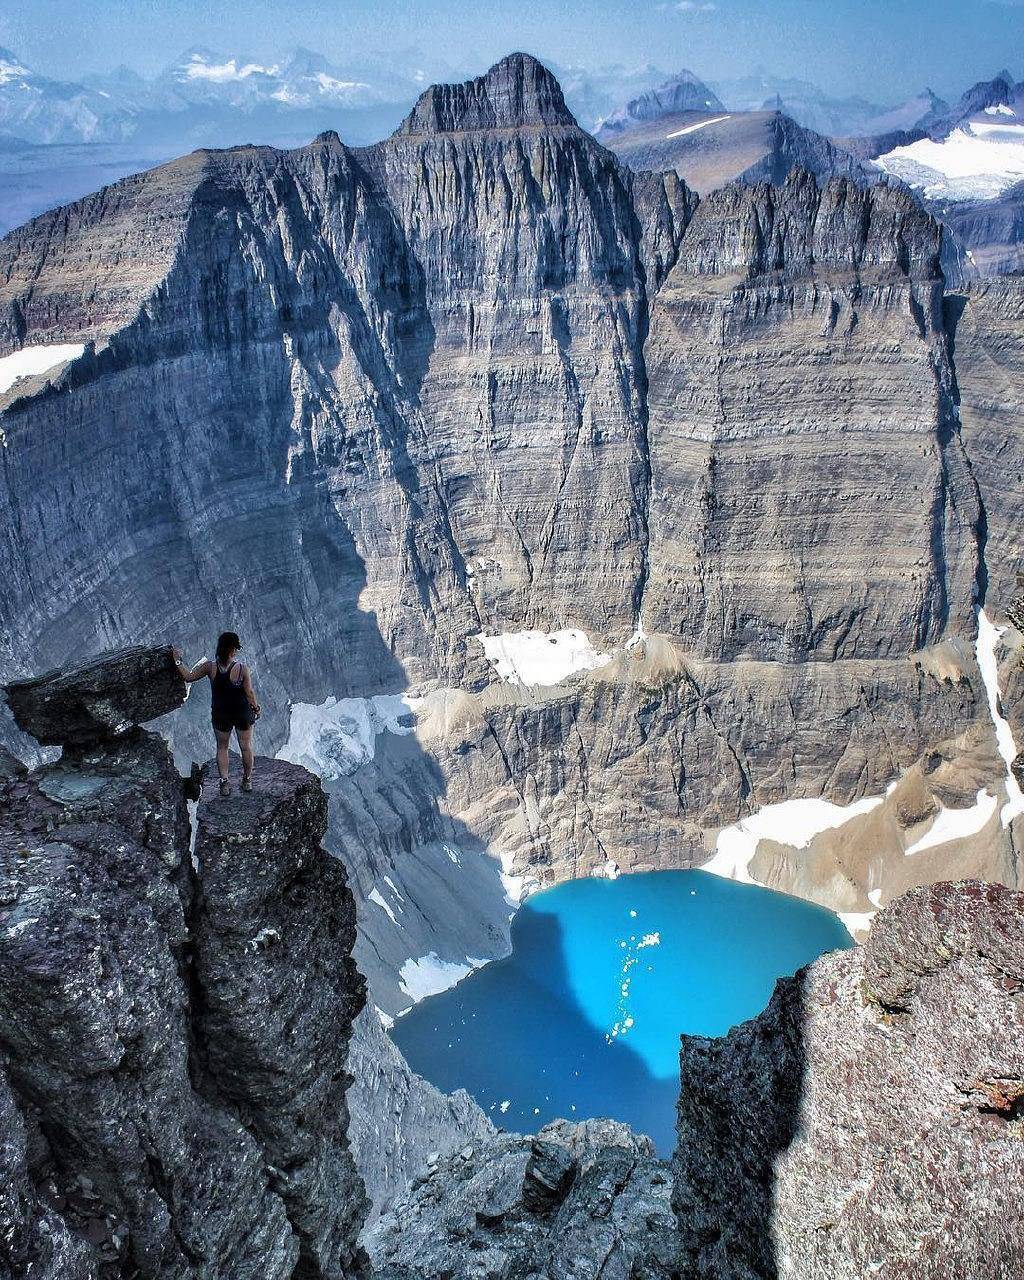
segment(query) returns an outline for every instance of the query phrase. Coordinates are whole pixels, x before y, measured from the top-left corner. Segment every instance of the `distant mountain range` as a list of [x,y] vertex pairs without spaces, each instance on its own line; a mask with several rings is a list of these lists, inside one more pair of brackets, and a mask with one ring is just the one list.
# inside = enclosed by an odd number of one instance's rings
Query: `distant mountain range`
[[145,142],[176,139],[180,151],[196,145],[224,146],[252,139],[277,143],[302,142],[326,128],[342,129],[353,141],[370,141],[393,128],[423,87],[414,70],[398,71],[376,64],[339,68],[311,50],[297,49],[282,61],[265,63],[197,47],[187,50],[154,80],[146,80],[124,66],[107,75],[86,77],[81,83],[58,82],[37,74],[12,52],[0,49],[0,135],[36,144]]
[[[796,166],[822,177],[838,172],[871,182],[883,173],[908,185],[958,236],[957,260],[968,272],[983,262],[987,270],[1020,269],[1015,237],[1024,217],[1024,86],[1008,70],[970,87],[952,107],[927,87],[895,105],[880,104],[862,96],[839,96],[812,83],[759,71],[743,78],[707,83],[691,70],[615,64],[594,68],[553,66],[575,119],[635,168],[674,168],[699,192],[734,179],[780,181]],[[326,130],[335,130],[351,145],[368,144],[391,134],[419,96],[427,79],[416,49],[333,61],[302,47],[278,58],[253,58],[197,46],[186,50],[155,77],[147,80],[128,67],[66,83],[38,73],[14,52],[0,48],[0,234],[38,212],[91,191],[107,182],[200,147],[226,147],[254,141],[282,147],[299,147]],[[445,68],[448,78],[458,80],[460,68]]]
[[[188,49],[152,80],[124,67],[69,83],[38,74],[13,52],[0,48],[0,137],[37,144],[174,142],[179,150],[201,145],[224,147],[252,139],[283,144],[303,142],[325,128],[334,128],[351,143],[371,142],[394,128],[427,83],[416,51],[350,59],[338,65],[315,51],[299,48],[277,59],[257,59],[198,46]],[[738,79],[706,83],[690,70],[668,72],[649,63],[638,67],[615,65],[592,68],[553,65],[573,114],[591,132],[688,110],[780,111],[807,129],[833,137],[887,133],[895,130],[932,129],[950,109],[927,88],[893,107],[858,96],[838,97],[811,83],[760,72]],[[979,85],[979,106],[986,94]]]

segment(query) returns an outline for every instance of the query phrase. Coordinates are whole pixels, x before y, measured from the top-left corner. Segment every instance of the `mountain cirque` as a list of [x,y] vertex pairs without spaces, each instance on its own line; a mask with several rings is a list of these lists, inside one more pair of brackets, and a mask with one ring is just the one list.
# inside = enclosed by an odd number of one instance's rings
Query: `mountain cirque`
[[[996,886],[964,882],[915,890],[881,913],[864,948],[829,954],[779,985],[766,1011],[719,1041],[683,1036],[678,1148],[671,1164],[656,1159],[650,1140],[611,1120],[555,1121],[534,1135],[495,1133],[485,1122],[459,1144],[415,1159],[407,1185],[358,1241],[369,1207],[352,1154],[357,1129],[365,1162],[408,1096],[397,1092],[374,1127],[360,1109],[388,1103],[397,1054],[374,1081],[372,1061],[345,1053],[366,992],[351,957],[356,908],[342,866],[319,846],[328,806],[317,778],[289,762],[258,759],[253,793],[220,797],[211,782],[179,777],[163,739],[131,723],[64,746],[60,759],[31,772],[11,768],[0,789],[0,1275],[58,1280],[264,1280],[290,1276],[328,1280],[479,1280],[516,1277],[642,1280],[890,1275],[915,1280],[954,1274],[1001,1280],[1020,1271],[1024,981],[1024,896]],[[133,661],[162,667],[166,651],[108,655],[62,683],[62,696],[86,697]],[[183,692],[169,683],[132,714],[151,716],[176,704]],[[374,1176],[394,1175],[394,1150]]]
[[[1006,786],[975,653],[977,588],[1015,568],[1013,500],[995,457],[966,353],[1006,321],[1002,303],[974,294],[959,321],[944,291],[938,227],[902,190],[792,173],[783,185],[730,186],[700,201],[675,174],[634,173],[575,125],[554,79],[534,59],[513,54],[475,82],[430,88],[391,139],[353,151],[331,133],[294,152],[255,147],[195,154],[37,219],[0,241],[0,351],[71,340],[88,344],[82,357],[5,395],[2,500],[11,516],[0,534],[0,663],[11,677],[116,643],[176,640],[198,657],[221,624],[238,629],[258,670],[264,744],[284,747],[299,707],[410,691],[415,733],[381,732],[355,763],[339,763],[346,735],[326,722],[313,735],[314,761],[337,800],[328,843],[347,860],[360,903],[360,961],[386,1014],[408,1004],[395,973],[432,950],[453,963],[507,949],[507,907],[496,875],[488,904],[451,874],[446,908],[417,869],[462,851],[499,853],[509,871],[544,882],[590,871],[702,864],[719,828],[772,801],[819,795],[845,805],[919,769],[946,806],[969,806],[979,786]],[[939,878],[958,866],[958,846],[916,864],[899,841],[858,866],[832,867],[810,886],[796,850],[763,874],[772,883],[866,915],[879,884]],[[594,669],[543,687],[498,679],[477,635],[582,632]],[[976,851],[973,873],[1018,882],[1010,820]],[[179,752],[197,754],[206,733],[201,695],[168,728]],[[466,921],[479,951],[431,936],[444,911]],[[409,910],[375,906],[386,877]],[[1018,633],[1006,631],[999,656],[1009,658]]]

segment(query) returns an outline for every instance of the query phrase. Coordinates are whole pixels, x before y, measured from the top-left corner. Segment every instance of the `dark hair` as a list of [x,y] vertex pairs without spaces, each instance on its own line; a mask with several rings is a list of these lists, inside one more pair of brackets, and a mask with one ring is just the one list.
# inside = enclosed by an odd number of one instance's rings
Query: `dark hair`
[[239,636],[233,632],[225,632],[219,636],[216,648],[216,660],[222,664],[226,663],[233,651],[240,650],[242,646]]

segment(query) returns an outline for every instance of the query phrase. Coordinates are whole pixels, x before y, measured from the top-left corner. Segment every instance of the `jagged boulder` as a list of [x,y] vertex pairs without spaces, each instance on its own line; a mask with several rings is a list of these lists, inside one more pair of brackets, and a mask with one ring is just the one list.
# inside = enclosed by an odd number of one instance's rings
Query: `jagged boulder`
[[784,1275],[807,1280],[941,1280],[954,1276],[999,1280],[1024,1273],[1024,1140],[1024,894],[977,881],[917,888],[878,915],[865,947],[826,955],[791,979],[781,981],[765,1013],[717,1040],[683,1036],[674,1200],[681,1241],[679,1272],[692,1280],[767,1280]]
[[557,1120],[532,1137],[504,1133],[468,1146],[448,1158],[437,1158],[380,1220],[368,1240],[376,1280],[474,1280],[484,1277],[574,1277],[584,1280],[606,1277],[621,1280],[666,1280],[672,1273],[674,1234],[668,1169],[656,1158],[651,1141],[617,1122],[597,1120],[576,1124]]
[[95,659],[6,685],[7,698],[17,725],[45,745],[82,745],[104,741],[177,708],[183,703],[188,688],[176,670],[170,647],[136,646],[106,653]]

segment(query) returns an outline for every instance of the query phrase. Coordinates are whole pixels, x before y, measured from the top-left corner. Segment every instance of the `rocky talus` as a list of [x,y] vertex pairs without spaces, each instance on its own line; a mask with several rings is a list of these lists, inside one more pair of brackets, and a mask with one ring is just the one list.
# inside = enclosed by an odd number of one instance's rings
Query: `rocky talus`
[[485,1143],[469,1143],[451,1158],[432,1161],[403,1198],[379,1222],[367,1241],[379,1280],[475,1280],[514,1276],[585,1280],[615,1277],[625,1280],[666,1280],[674,1274],[675,1235],[668,1167],[656,1158],[651,1141],[612,1121],[593,1120],[577,1124],[557,1120],[532,1137],[502,1134]]
[[[376,1004],[392,1016],[412,999],[400,971],[430,954],[460,964],[507,949],[508,906],[496,872],[453,873],[487,852],[542,883],[616,866],[635,870],[706,862],[720,828],[775,800],[822,796],[841,804],[874,795],[930,758],[997,761],[992,723],[975,656],[976,606],[996,551],[1012,559],[1012,523],[998,524],[998,431],[974,459],[966,376],[967,328],[944,303],[938,226],[901,190],[791,172],[784,185],[729,186],[701,200],[673,173],[634,172],[577,126],[552,75],[519,53],[464,85],[430,87],[392,138],[355,150],[329,132],[293,152],[255,146],[195,154],[32,222],[0,242],[0,353],[44,343],[89,343],[82,356],[6,393],[0,500],[0,666],[10,679],[106,645],[177,639],[197,659],[221,625],[239,630],[258,672],[263,747],[304,756],[338,799],[327,842],[348,863],[360,910],[360,951]],[[591,670],[517,679],[495,669],[480,636],[574,632]],[[415,733],[368,732],[369,697],[415,694]],[[170,730],[186,760],[209,730],[199,693]],[[977,872],[1014,879],[1010,824],[986,844]],[[844,907],[866,912],[876,881],[841,874]],[[880,853],[888,874],[905,861],[902,845]],[[956,872],[950,850],[928,874]],[[442,922],[467,922],[461,942]]]
[[[4,781],[0,798],[0,1109],[5,1186],[0,1252],[9,1276],[198,1278],[347,1277],[363,1273],[357,1242],[367,1200],[348,1145],[346,1052],[353,1020],[364,1002],[364,985],[351,960],[356,915],[342,865],[321,850],[327,804],[318,780],[296,766],[261,760],[260,784],[252,795],[202,800],[193,858],[186,790],[163,739],[136,726],[180,704],[185,692],[165,650],[121,654],[73,673],[56,673],[10,695],[22,728],[59,740],[58,706],[80,707],[101,686],[123,716],[93,719],[91,738],[74,719],[58,762]],[[139,664],[166,677],[119,685],[117,674]]]
[[1008,1280],[1024,1268],[1024,1202],[1019,1194],[1024,1167],[1024,895],[977,881],[916,888],[877,917],[865,947],[825,956],[792,978],[780,982],[766,1012],[717,1041],[683,1037],[674,1195],[680,1241],[679,1271],[683,1276],[729,1280],[792,1276],[804,1280],[860,1280],[868,1276],[920,1280],[969,1275],[974,1280]]

